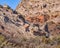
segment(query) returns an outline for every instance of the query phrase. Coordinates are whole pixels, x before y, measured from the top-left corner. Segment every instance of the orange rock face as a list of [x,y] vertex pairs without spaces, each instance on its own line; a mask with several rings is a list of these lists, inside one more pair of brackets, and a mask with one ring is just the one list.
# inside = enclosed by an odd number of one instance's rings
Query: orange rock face
[[32,23],[44,23],[44,16],[37,16],[35,17],[26,17],[26,21],[27,20]]

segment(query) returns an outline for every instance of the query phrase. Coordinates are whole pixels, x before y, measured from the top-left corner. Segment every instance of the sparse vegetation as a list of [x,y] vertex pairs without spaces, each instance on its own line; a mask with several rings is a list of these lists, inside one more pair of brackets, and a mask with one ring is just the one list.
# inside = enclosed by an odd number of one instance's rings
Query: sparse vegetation
[[[50,38],[46,38],[43,36],[39,37],[41,36],[34,37],[36,38],[26,39],[25,37],[19,38],[22,39],[18,42],[20,42],[20,44],[16,44],[15,42],[15,44],[11,42],[8,42],[8,40],[6,40],[4,36],[0,35],[0,48],[4,47],[3,48],[5,47],[8,48],[8,47],[11,48],[9,47],[14,48],[18,48],[16,47],[21,48],[44,48],[44,47],[48,48],[49,46],[50,44],[50,48],[55,45],[57,46],[54,47],[59,48],[60,48],[60,38],[58,37],[59,38],[54,38],[51,40]],[[47,44],[48,46],[46,46]],[[57,45],[56,44],[57,42]]]
[[[56,9],[57,12],[58,10],[60,7],[60,6],[58,7],[55,5],[56,3],[55,4],[56,1],[54,1],[54,3],[52,3],[53,0],[49,3],[49,4],[48,6],[46,2],[45,4],[45,0],[44,1],[44,3],[42,2],[43,0],[41,0],[41,4],[42,3],[40,7],[40,1],[38,0],[39,1],[35,0],[37,1],[32,0],[34,1],[30,0],[32,1],[32,5],[31,2],[28,2],[28,4],[27,4],[27,0],[26,1],[26,5],[23,6],[22,4],[24,3],[21,4],[22,7],[20,8],[19,6],[18,9],[14,10],[12,9],[8,6],[7,5],[3,6],[0,5],[0,48],[60,48],[60,33],[59,35],[60,29],[60,24],[58,24],[58,21],[59,17],[57,18],[55,17],[60,16],[60,11],[59,14],[55,15],[57,14],[53,14],[55,13],[54,9],[56,8],[57,7],[57,11]],[[37,3],[39,4],[33,4],[33,2]],[[60,5],[59,3],[57,1],[57,4],[58,5]],[[22,13],[19,14],[20,11]],[[30,3],[31,5],[32,6],[29,5]],[[47,7],[48,10],[46,10]],[[52,9],[50,9],[51,8],[52,6]],[[44,6],[44,10],[43,8]],[[50,10],[52,10],[53,9],[53,11]],[[56,19],[56,23],[55,21]],[[21,8],[21,11],[20,10]]]
[[11,9],[8,5],[7,8],[7,9]]

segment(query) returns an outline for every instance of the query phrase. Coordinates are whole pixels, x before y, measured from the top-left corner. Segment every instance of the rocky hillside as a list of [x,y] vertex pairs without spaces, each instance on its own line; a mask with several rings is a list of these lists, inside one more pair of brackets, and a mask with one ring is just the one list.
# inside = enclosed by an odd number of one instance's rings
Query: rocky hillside
[[[41,32],[41,30],[44,30],[42,32],[48,32],[51,33],[52,32],[53,34],[58,33],[59,35],[60,29],[57,29],[58,23],[60,25],[60,10],[59,9],[60,9],[60,0],[22,0],[22,2],[18,4],[17,8],[16,8],[16,10],[18,13],[22,14],[27,22],[29,22],[31,24],[36,26],[36,25],[40,27],[38,27],[40,30],[36,32]],[[47,27],[48,26],[48,27]],[[34,27],[35,28],[35,27]],[[35,29],[36,30],[36,29]],[[35,32],[35,31],[34,31]],[[57,32],[58,31],[58,32]],[[54,32],[54,33],[53,32]]]
[[[60,36],[59,38],[60,34],[60,9],[59,11],[60,7],[60,0],[21,0],[23,1],[19,4],[18,5],[16,9],[16,10],[11,9],[10,7],[6,5],[2,6],[0,4],[0,35],[4,36],[7,41],[8,39],[8,42],[11,42],[14,46],[18,45],[19,47],[18,48],[41,48],[39,47],[44,48],[44,47],[49,48],[54,48],[58,46],[56,45],[60,45],[59,42],[60,44]],[[2,46],[6,46],[4,43]],[[17,47],[9,47],[11,48],[15,48]]]

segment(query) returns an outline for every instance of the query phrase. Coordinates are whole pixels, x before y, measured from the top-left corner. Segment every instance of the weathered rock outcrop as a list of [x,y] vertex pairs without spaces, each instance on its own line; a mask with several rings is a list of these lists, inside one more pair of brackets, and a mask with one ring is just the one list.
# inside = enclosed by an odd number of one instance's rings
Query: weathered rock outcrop
[[[16,10],[19,13],[25,16],[24,17],[25,17],[25,20],[27,20],[30,24],[38,24],[39,28],[45,31],[42,31],[42,32],[51,32],[51,31],[46,31],[46,30],[50,30],[51,29],[51,30],[54,30],[54,31],[52,31],[52,32],[55,32],[54,28],[57,29],[56,27],[57,27],[57,24],[60,24],[60,10],[59,10],[60,9],[60,0],[22,0],[22,2],[21,3],[19,3],[19,5],[17,7]],[[48,28],[46,28],[46,30],[43,29],[45,28],[46,24],[48,25]],[[54,26],[53,26],[53,23],[51,25],[50,24],[52,22],[56,23],[54,24]],[[50,28],[50,26],[53,26],[53,27]],[[58,32],[60,32],[60,30],[58,30]],[[57,33],[57,30],[56,33]],[[48,24],[49,24],[49,25]],[[40,31],[39,31],[40,32]],[[53,34],[54,34],[54,33]]]
[[43,14],[43,15],[48,14],[49,16],[56,15],[55,13],[56,13],[60,12],[59,8],[60,10],[60,0],[22,0],[22,2],[17,6],[16,11],[17,11],[25,16],[31,16],[29,17],[34,16],[39,16]]
[[13,41],[17,43],[20,43],[21,41],[20,42],[21,38],[27,38],[28,39],[33,38],[37,36],[44,36],[48,37],[51,36],[55,36],[60,35],[60,9],[59,11],[60,7],[60,0],[48,0],[50,1],[46,0],[22,0],[22,2],[17,6],[16,11],[12,10],[10,7],[6,6],[0,6],[0,33],[6,37],[9,41]]
[[[9,7],[3,7],[2,5],[2,9],[0,6],[0,33],[5,36],[7,36],[5,37],[11,41],[12,39],[14,41],[15,39],[18,43],[18,40],[21,40],[18,38],[23,38],[24,37],[28,38],[32,36],[31,33],[26,33],[25,29],[26,31],[26,26],[29,24],[25,23],[25,21],[24,17],[20,14],[19,15],[16,11],[12,11],[14,10],[7,8]],[[28,36],[27,37],[27,35],[28,35]]]

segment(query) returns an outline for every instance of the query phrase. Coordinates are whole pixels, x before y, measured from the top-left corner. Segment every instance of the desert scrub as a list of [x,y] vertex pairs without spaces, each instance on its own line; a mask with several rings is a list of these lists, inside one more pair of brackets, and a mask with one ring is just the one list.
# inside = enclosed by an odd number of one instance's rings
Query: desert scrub
[[60,38],[59,36],[56,40],[58,45],[60,45]]
[[0,34],[0,48],[21,48],[15,44],[8,42],[8,40],[6,40],[4,36]]
[[54,40],[52,40],[49,38],[45,40],[45,44],[48,44],[53,45],[54,44]]
[[46,37],[44,36],[42,36],[42,42],[45,43]]
[[4,36],[0,35],[0,43],[1,45],[4,40],[5,40]]
[[8,5],[7,8],[7,9],[11,9]]
[[42,42],[40,43],[47,44],[51,45],[51,46],[56,44],[54,39],[46,38],[47,37],[42,37]]
[[60,45],[57,45],[56,48],[60,48]]
[[58,38],[58,42],[60,45],[60,38]]
[[21,40],[20,45],[19,43],[20,48],[39,48],[40,46],[41,40],[40,42],[40,37],[36,37],[34,38],[29,39],[23,38],[21,38]]

